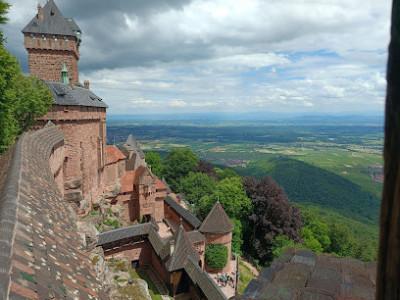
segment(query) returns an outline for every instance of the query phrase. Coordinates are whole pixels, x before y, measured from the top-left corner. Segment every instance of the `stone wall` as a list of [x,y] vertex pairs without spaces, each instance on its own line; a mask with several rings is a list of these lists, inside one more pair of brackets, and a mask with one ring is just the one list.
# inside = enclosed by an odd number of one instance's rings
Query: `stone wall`
[[140,262],[140,266],[146,265],[150,265],[152,260],[151,257],[152,248],[148,241],[141,241],[133,244],[127,245],[117,248],[105,251],[104,254],[106,258],[112,257],[117,259],[123,257],[130,262],[137,260],[141,261]]
[[[181,217],[165,202],[164,203],[164,212],[166,217],[167,217],[173,221],[177,224],[180,224],[181,220]],[[184,219],[182,217],[182,224],[186,232],[195,230],[194,229],[194,227]]]
[[53,105],[51,110],[43,117],[38,120],[33,128],[39,128],[45,124],[50,119],[56,126],[62,130],[65,135],[65,151],[64,172],[63,176],[65,183],[65,196],[66,200],[72,203],[81,215],[90,211],[92,203],[97,201],[106,186],[104,175],[105,162],[106,130],[105,124],[106,112],[106,108],[90,107]]
[[52,150],[49,160],[49,163],[51,171],[54,177],[54,179],[62,195],[64,195],[64,167],[65,155],[64,140],[62,140],[53,147]]
[[105,184],[106,186],[111,185],[117,182],[118,182],[119,177],[118,176],[118,162],[112,162],[114,163],[110,163],[105,166]]
[[89,256],[82,250],[83,242],[77,231],[75,220],[58,187],[49,161],[53,161],[53,170],[57,170],[60,154],[57,145],[61,145],[64,138],[64,134],[51,123],[41,130],[22,135],[19,139],[13,152],[10,167],[5,182],[3,192],[0,196],[0,248],[1,252],[0,267],[0,299],[43,299],[50,298],[87,299],[91,298],[106,299],[101,283],[96,277],[94,269]]
[[29,70],[31,75],[36,76],[45,81],[60,82],[61,80],[61,74],[62,64],[65,63],[69,73],[70,80],[73,84],[79,82],[79,73],[78,69],[79,51],[77,44],[76,38],[68,35],[68,41],[64,40],[64,36],[54,35],[55,39],[54,40],[53,35],[46,35],[44,40],[41,35],[36,34],[35,38],[32,38],[30,34],[25,34],[24,40],[26,48],[28,52],[29,64]]

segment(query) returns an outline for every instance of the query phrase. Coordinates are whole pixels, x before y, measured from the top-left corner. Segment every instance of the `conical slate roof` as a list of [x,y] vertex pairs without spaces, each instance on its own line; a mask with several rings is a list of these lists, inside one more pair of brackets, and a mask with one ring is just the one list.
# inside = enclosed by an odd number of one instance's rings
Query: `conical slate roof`
[[202,223],[199,229],[200,232],[206,233],[227,233],[232,231],[234,227],[233,223],[232,223],[221,204],[221,203],[217,202],[213,208]]
[[66,18],[63,16],[53,0],[49,0],[43,8],[42,10],[43,14],[43,20],[39,20],[37,15],[28,23],[22,31],[24,33],[31,33],[52,34],[74,36],[81,33],[79,28],[72,18]]

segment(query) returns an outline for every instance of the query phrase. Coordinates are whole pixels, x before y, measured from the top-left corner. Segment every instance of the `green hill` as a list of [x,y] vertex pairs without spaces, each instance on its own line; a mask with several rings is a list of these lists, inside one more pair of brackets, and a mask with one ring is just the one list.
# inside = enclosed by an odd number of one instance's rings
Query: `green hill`
[[234,168],[237,173],[243,176],[250,175],[260,178],[265,175],[269,175],[284,187],[285,191],[290,199],[294,202],[302,204],[315,204],[321,207],[330,208],[348,217],[370,224],[377,224],[379,216],[380,203],[380,199],[371,193],[363,190],[356,184],[340,176],[321,168],[296,160],[285,157],[279,157],[266,160],[258,160],[250,163],[246,168],[238,167]]

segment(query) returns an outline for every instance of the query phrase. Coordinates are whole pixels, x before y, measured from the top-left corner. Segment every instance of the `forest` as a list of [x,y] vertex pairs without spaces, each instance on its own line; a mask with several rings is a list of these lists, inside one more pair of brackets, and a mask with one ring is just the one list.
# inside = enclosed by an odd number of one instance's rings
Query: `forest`
[[241,177],[231,168],[219,168],[214,166],[209,162],[199,159],[195,153],[188,148],[171,149],[163,159],[157,152],[146,152],[146,160],[152,167],[153,172],[157,175],[165,178],[173,190],[180,193],[189,206],[191,211],[202,221],[217,201],[221,203],[234,224],[232,252],[249,257],[261,266],[266,266],[288,246],[309,250],[319,253],[329,253],[344,257],[352,257],[366,261],[376,261],[377,253],[377,233],[374,226],[347,218],[331,209],[322,209],[321,206],[302,205],[291,202],[284,190],[275,180],[266,175],[259,179],[251,176]]

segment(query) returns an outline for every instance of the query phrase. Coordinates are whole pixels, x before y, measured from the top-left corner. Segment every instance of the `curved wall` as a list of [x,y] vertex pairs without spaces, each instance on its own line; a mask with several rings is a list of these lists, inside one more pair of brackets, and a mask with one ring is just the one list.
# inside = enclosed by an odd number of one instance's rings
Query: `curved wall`
[[106,299],[101,284],[96,277],[90,258],[83,250],[83,242],[77,231],[75,220],[67,204],[64,200],[57,182],[62,171],[62,157],[64,134],[50,122],[43,129],[33,132],[23,134],[12,150],[10,164],[4,183],[4,187],[0,197],[0,299],[44,299],[48,298],[89,299]]

